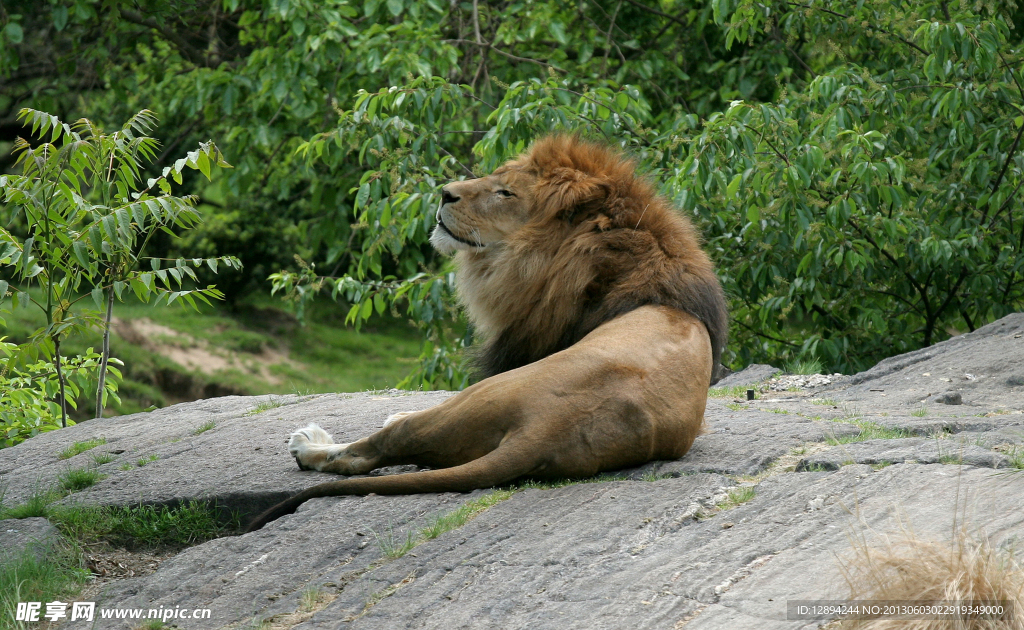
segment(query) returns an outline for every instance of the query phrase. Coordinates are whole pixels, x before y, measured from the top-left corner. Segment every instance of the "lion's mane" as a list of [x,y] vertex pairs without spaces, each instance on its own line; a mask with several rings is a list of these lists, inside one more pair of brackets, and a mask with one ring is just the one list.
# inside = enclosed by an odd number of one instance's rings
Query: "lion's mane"
[[[485,377],[526,365],[570,346],[603,323],[643,305],[666,305],[694,315],[707,327],[713,351],[713,374],[717,374],[728,328],[726,302],[711,263],[690,220],[674,209],[668,200],[656,193],[651,182],[636,174],[636,164],[615,149],[570,135],[557,135],[538,140],[526,154],[506,165],[532,176],[535,199],[529,222],[495,250],[458,252],[458,291],[471,317],[486,338],[477,360]],[[643,340],[637,339],[637,352],[643,352]]]

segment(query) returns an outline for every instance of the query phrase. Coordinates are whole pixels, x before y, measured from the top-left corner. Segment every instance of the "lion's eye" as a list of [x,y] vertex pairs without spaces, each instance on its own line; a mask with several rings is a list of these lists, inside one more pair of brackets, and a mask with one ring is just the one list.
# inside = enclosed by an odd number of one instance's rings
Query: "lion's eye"
[[496,191],[496,194],[503,197],[508,198],[516,196],[511,191],[503,189],[501,189]]

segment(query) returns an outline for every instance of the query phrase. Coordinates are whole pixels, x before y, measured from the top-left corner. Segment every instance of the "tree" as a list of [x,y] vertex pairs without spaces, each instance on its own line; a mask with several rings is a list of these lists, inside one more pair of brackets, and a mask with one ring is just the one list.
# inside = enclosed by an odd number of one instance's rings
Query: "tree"
[[[29,342],[8,353],[7,370],[37,359],[41,353],[53,363],[62,426],[67,426],[67,403],[75,404],[65,390],[61,339],[94,326],[103,329],[103,347],[97,362],[97,415],[101,414],[108,389],[109,332],[114,297],[120,298],[129,286],[140,300],[172,303],[178,300],[191,306],[222,296],[214,287],[184,289],[183,281],[197,278],[193,269],[205,265],[216,271],[218,263],[237,266],[235,258],[174,260],[146,257],[151,269],[143,271],[137,268],[149,240],[158,230],[173,234],[172,228],[190,229],[200,221],[192,198],[172,196],[170,179],[181,182],[181,171],[187,166],[209,177],[211,166],[227,166],[213,142],[206,143],[143,184],[140,166],[154,155],[158,144],[145,134],[155,125],[155,116],[146,109],[132,117],[116,132],[108,135],[86,118],[70,126],[51,114],[25,108],[19,116],[41,141],[35,147],[20,137],[14,146],[22,175],[0,175],[0,190],[5,206],[5,224],[12,224],[21,214],[29,232],[24,240],[5,228],[0,228],[0,270],[9,280],[0,280],[0,306],[10,292],[13,306],[32,305],[44,313],[44,327],[35,332]],[[104,314],[74,307],[91,296],[98,309],[106,307]]]

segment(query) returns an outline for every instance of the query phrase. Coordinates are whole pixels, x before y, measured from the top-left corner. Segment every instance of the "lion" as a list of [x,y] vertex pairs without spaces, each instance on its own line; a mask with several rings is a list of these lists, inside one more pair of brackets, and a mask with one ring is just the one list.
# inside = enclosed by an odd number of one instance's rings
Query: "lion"
[[489,176],[445,184],[430,241],[441,254],[455,254],[457,292],[483,344],[479,359],[483,379],[430,409],[392,415],[378,432],[350,444],[336,444],[316,423],[292,433],[288,447],[301,469],[360,476],[380,467],[411,463],[430,470],[395,475],[338,480],[316,485],[267,510],[252,523],[250,531],[294,510],[306,500],[323,496],[468,491],[507,483],[521,477],[548,479],[575,478],[684,456],[702,429],[708,389],[727,337],[727,314],[723,292],[691,222],[672,207],[618,150],[568,134],[539,139],[528,152],[500,167]]

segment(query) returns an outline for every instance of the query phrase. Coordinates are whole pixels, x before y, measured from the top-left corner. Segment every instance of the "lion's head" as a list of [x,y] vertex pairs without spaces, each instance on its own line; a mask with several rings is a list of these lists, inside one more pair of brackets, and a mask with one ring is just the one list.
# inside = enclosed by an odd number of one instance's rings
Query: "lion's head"
[[616,150],[572,136],[558,135],[538,140],[528,152],[485,177],[450,183],[442,188],[442,200],[431,242],[441,253],[456,253],[458,291],[472,321],[486,340],[481,357],[482,370],[487,376],[525,365],[570,346],[604,322],[645,304],[667,305],[693,314],[705,324],[711,337],[716,373],[727,332],[727,317],[724,297],[710,262],[690,221],[672,208],[648,181],[636,175],[635,164]]

